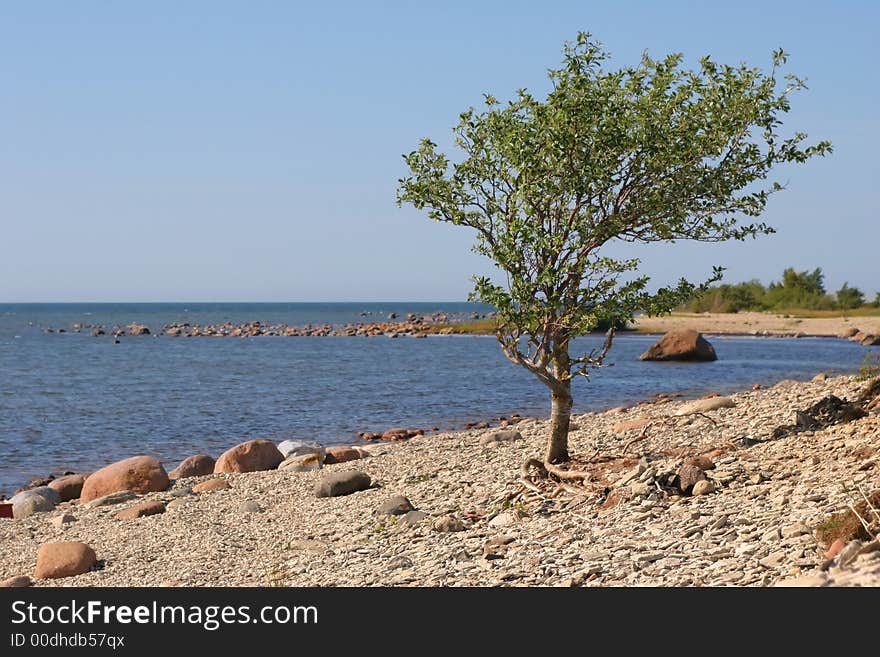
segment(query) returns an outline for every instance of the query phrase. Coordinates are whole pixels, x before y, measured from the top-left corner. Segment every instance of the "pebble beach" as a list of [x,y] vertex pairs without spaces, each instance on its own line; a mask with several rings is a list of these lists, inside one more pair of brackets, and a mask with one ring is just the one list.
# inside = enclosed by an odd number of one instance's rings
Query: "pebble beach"
[[[876,538],[824,544],[815,528],[834,514],[844,512],[880,486],[880,413],[875,409],[854,421],[771,440],[774,428],[792,423],[797,412],[830,395],[854,401],[866,384],[850,376],[818,377],[811,381],[783,381],[770,388],[744,391],[698,407],[712,410],[694,411],[694,402],[663,397],[628,408],[574,416],[570,444],[574,464],[591,472],[580,493],[568,487],[529,489],[520,481],[523,459],[540,454],[548,428],[546,420],[527,418],[507,428],[499,439],[494,428],[421,436],[398,442],[373,442],[357,445],[360,458],[310,471],[273,470],[176,479],[167,490],[90,509],[76,501],[62,503],[52,511],[14,520],[0,519],[0,579],[27,576],[38,586],[773,586],[880,585],[880,555]],[[93,549],[98,561],[85,573],[54,579],[33,578],[39,546],[56,541],[81,541]],[[331,472],[356,470],[369,475],[370,488],[338,497],[315,497],[314,484]],[[709,460],[698,494],[678,493],[667,484],[686,460],[697,455]],[[158,501],[165,512],[129,519],[117,518],[119,511],[145,501]],[[193,493],[193,485],[219,477],[230,487]],[[403,495],[402,515],[386,514]]]

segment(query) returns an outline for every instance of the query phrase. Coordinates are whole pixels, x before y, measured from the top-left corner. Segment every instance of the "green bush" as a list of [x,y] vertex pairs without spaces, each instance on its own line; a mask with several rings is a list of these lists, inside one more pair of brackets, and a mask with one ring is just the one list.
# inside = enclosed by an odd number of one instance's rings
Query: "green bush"
[[845,282],[841,288],[836,292],[837,306],[841,309],[853,309],[861,307],[864,303],[864,293],[856,287],[851,287]]

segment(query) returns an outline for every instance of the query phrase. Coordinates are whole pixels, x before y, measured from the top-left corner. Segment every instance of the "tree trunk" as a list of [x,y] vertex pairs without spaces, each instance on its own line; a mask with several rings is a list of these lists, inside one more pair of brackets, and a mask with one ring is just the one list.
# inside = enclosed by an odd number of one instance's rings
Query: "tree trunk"
[[556,383],[551,391],[551,433],[548,440],[545,460],[552,463],[561,463],[569,460],[568,445],[568,436],[572,406],[571,381],[567,380]]

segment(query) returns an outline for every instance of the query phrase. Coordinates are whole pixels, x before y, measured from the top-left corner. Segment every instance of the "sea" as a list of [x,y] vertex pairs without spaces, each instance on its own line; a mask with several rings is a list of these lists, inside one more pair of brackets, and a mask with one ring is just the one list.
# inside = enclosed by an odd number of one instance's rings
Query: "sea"
[[[488,307],[467,303],[152,303],[0,304],[0,492],[8,495],[32,478],[59,471],[87,472],[134,454],[153,454],[170,469],[186,456],[204,451],[215,457],[234,444],[256,438],[313,440],[326,445],[358,443],[357,433],[403,426],[447,430],[512,414],[545,417],[549,414],[549,392],[534,376],[507,361],[493,336],[431,336],[426,339],[374,337],[322,337],[176,338],[158,334],[162,325],[177,322],[204,324],[260,322],[302,326],[385,320],[390,315],[446,313],[452,318],[464,319],[492,311]],[[713,391],[722,394],[789,379],[806,379],[819,372],[848,373],[858,370],[867,350],[849,341],[827,338],[711,337],[719,359],[711,363],[658,363],[637,360],[657,336],[620,333],[603,368],[574,383],[575,412],[587,412],[649,399],[660,392],[695,397]],[[111,334],[93,337],[87,329],[75,332],[73,324],[113,326],[135,323],[150,326],[153,335],[122,337],[117,344]],[[588,336],[574,341],[573,350],[587,351],[601,344],[602,336]]]

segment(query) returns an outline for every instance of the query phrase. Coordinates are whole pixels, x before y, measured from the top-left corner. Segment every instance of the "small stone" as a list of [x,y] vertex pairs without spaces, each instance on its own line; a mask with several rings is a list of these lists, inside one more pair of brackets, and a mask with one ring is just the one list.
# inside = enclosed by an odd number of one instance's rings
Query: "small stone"
[[510,442],[518,440],[522,440],[522,436],[520,432],[516,430],[510,429],[509,430],[495,431],[482,435],[479,442],[480,445],[485,446],[492,444],[506,442]]
[[160,514],[165,512],[166,508],[165,504],[159,501],[145,501],[116,513],[114,517],[121,520],[130,520],[143,517]]
[[50,520],[50,524],[57,529],[64,529],[65,525],[69,524],[77,520],[73,515],[67,513],[63,513],[59,515],[54,517]]
[[678,473],[679,481],[679,487],[682,492],[689,493],[697,482],[707,480],[703,470],[692,464],[684,463],[679,469]]
[[407,525],[412,526],[418,523],[423,521],[427,518],[427,514],[421,511],[415,510],[409,512],[403,516],[403,521],[407,523]]
[[325,497],[333,497],[351,494],[369,488],[371,484],[371,479],[369,475],[359,471],[350,470],[348,471],[338,471],[325,473],[322,477],[315,485],[313,491],[315,496],[320,498]]
[[293,472],[303,472],[322,469],[323,465],[323,454],[309,453],[307,454],[295,454],[287,457],[279,466],[278,470],[287,470]]
[[254,500],[244,500],[238,508],[239,513],[259,513],[263,511],[262,507]]
[[811,379],[812,382],[817,383],[821,383],[825,382],[828,378],[827,374],[823,372],[821,372],[817,374]]
[[707,399],[696,400],[682,404],[674,414],[676,416],[686,416],[700,413],[704,413],[725,408],[735,407],[733,400],[728,397],[719,396]]
[[827,585],[827,578],[821,575],[807,575],[792,579],[781,580],[775,583],[774,587],[821,587]]
[[665,553],[658,552],[654,553],[640,554],[635,556],[635,561],[639,562],[650,563],[662,559],[666,556]]
[[791,538],[799,536],[810,533],[810,529],[804,525],[799,523],[782,528],[781,534],[783,538]]
[[780,530],[777,528],[773,528],[761,536],[761,542],[771,542],[779,540],[781,536]]
[[377,514],[383,516],[393,516],[404,515],[414,510],[412,503],[404,496],[398,495],[390,498],[380,505],[377,510]]
[[506,512],[498,514],[487,523],[489,527],[498,528],[508,527],[514,525],[517,520],[513,514]]
[[648,494],[652,487],[649,483],[645,482],[635,482],[630,485],[630,491],[633,496],[643,496]]
[[63,578],[73,576],[87,572],[97,561],[95,551],[84,543],[72,541],[63,541],[43,544],[39,548],[37,554],[37,560],[34,577],[38,579]]
[[214,478],[199,483],[192,487],[192,493],[200,493],[230,489],[231,486],[227,480],[223,478]]
[[704,471],[715,469],[715,465],[711,458],[705,455],[697,456],[691,457],[685,460],[685,464],[686,463],[694,465]]
[[138,497],[133,491],[127,490],[119,491],[93,499],[84,505],[87,508],[93,508],[124,503]]
[[325,450],[319,443],[287,439],[278,444],[278,449],[286,459],[292,456],[317,455],[323,457]]
[[458,518],[452,515],[446,515],[437,519],[433,524],[433,529],[439,532],[456,532],[465,530],[466,526],[464,522]]
[[768,568],[778,568],[782,564],[786,557],[786,551],[777,551],[760,560],[758,562]]
[[4,580],[0,581],[0,588],[23,588],[32,586],[32,580],[27,576],[15,576]]
[[392,570],[404,568],[412,568],[414,564],[413,564],[412,560],[404,556],[400,555],[389,560],[388,565],[388,569]]
[[715,488],[713,483],[709,481],[703,480],[695,483],[692,490],[692,495],[696,496],[707,495],[715,492]]
[[323,463],[330,464],[342,463],[363,458],[362,453],[357,448],[353,447],[336,446],[327,448]]

